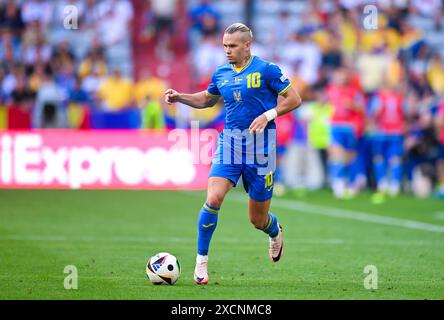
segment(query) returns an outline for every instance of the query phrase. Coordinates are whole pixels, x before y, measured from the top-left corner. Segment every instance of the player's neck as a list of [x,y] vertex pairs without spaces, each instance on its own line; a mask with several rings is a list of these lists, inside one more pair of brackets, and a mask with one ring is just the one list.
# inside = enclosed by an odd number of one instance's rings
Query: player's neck
[[236,69],[240,69],[246,66],[250,60],[251,58],[251,54],[249,54],[240,62],[234,63],[233,65]]

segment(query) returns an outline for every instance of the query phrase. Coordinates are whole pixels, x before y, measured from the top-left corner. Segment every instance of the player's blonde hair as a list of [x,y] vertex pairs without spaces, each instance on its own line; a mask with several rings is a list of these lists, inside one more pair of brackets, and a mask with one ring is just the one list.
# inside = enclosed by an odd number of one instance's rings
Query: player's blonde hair
[[243,34],[247,35],[248,39],[248,40],[252,41],[253,37],[253,34],[251,29],[244,24],[242,23],[234,23],[226,28],[224,33],[227,34],[233,34],[237,32],[241,32]]

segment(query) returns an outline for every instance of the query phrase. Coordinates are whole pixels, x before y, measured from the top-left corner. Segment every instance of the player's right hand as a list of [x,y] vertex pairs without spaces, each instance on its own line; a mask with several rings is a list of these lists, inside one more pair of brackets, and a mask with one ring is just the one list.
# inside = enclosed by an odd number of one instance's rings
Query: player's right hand
[[172,89],[167,89],[165,93],[165,102],[169,104],[171,104],[177,102],[179,97],[179,93],[176,91]]

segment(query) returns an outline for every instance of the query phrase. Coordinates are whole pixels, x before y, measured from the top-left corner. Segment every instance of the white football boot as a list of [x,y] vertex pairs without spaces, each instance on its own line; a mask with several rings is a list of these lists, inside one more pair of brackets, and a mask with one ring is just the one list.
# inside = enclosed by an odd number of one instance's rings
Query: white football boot
[[279,223],[279,230],[278,235],[274,238],[269,237],[269,256],[272,262],[275,263],[279,261],[283,255],[284,251],[284,246],[282,232],[282,227]]
[[208,273],[208,256],[198,256],[196,259],[196,264],[194,274],[194,281],[199,285],[204,285],[208,283],[208,278],[209,280]]

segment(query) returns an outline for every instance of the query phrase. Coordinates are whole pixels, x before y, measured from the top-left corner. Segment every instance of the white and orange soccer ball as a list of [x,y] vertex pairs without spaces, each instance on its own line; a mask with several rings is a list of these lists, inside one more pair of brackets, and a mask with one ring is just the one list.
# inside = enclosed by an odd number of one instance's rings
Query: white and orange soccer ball
[[146,272],[147,276],[151,283],[158,285],[164,284],[165,285],[174,285],[180,277],[181,271],[181,267],[179,262],[177,258],[173,255],[169,253],[165,252],[160,252],[150,258],[146,266]]

